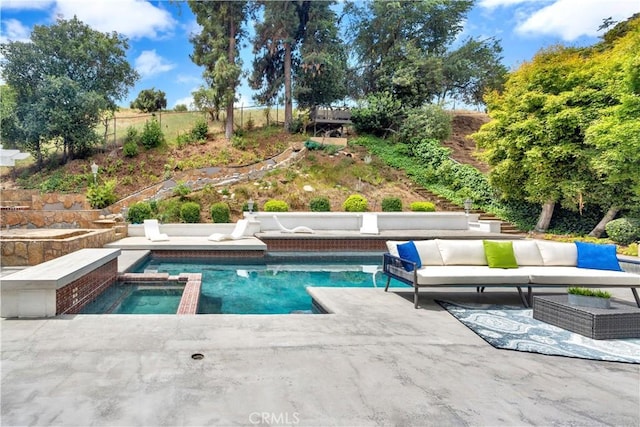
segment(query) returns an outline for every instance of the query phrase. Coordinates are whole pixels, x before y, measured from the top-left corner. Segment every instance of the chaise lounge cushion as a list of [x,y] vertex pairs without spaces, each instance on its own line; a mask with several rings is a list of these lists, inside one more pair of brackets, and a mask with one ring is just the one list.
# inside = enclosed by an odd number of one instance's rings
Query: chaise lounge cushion
[[599,244],[580,242],[575,242],[577,250],[577,268],[584,268],[615,271],[622,271],[617,258],[616,250],[616,246],[611,244]]

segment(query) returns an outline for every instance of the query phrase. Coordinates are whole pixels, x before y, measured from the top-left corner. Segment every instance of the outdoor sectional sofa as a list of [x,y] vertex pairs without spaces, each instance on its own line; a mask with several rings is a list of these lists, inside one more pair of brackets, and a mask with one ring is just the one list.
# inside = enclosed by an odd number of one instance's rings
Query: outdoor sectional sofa
[[[636,289],[640,286],[640,274],[625,272],[620,269],[615,252],[615,245],[599,245],[588,243],[571,243],[526,239],[508,241],[456,240],[433,239],[418,241],[387,241],[388,252],[383,257],[383,272],[387,277],[386,292],[392,278],[414,287],[414,306],[418,308],[418,288],[475,287],[479,290],[489,287],[516,287],[524,305],[531,306],[532,287],[563,287],[574,286],[594,288],[630,288],[639,308],[640,300]],[[511,262],[503,263],[501,251],[512,257]],[[526,296],[522,292],[523,286],[529,290]],[[499,245],[498,256],[493,248]],[[504,264],[510,268],[499,268]]]

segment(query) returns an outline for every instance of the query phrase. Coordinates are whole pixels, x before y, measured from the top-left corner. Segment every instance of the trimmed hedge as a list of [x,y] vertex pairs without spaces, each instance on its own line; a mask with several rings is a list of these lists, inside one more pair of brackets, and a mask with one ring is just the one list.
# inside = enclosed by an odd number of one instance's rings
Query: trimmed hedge
[[416,212],[434,212],[436,211],[435,206],[435,204],[430,202],[426,202],[422,201],[424,202],[415,202],[411,203],[410,208],[411,211]]
[[213,223],[229,223],[231,215],[230,208],[228,204],[224,202],[215,202],[210,207],[210,213]]
[[640,240],[640,219],[632,218],[618,218],[607,223],[605,227],[608,236],[615,242],[623,245],[627,245]]
[[401,212],[403,208],[401,199],[397,197],[387,197],[382,199],[381,207],[383,212]]
[[326,197],[314,197],[310,202],[310,210],[313,212],[329,212],[330,210],[330,202],[328,198]]
[[344,211],[349,212],[363,212],[367,211],[368,207],[368,203],[367,199],[363,196],[358,194],[353,194],[348,197],[343,204]]
[[185,202],[180,209],[180,215],[182,220],[187,223],[200,223],[200,205],[195,202]]
[[146,219],[152,219],[152,209],[150,203],[146,202],[138,202],[129,207],[127,214],[127,218],[130,223],[135,224],[141,224]]
[[280,200],[272,199],[264,203],[263,207],[264,211],[269,212],[286,212],[290,209],[289,208],[288,204],[284,201]]

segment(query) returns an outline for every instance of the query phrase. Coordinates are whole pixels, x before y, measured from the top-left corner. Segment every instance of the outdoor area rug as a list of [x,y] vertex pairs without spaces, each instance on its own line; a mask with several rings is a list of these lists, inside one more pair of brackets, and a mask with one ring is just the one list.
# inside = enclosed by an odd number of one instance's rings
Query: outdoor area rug
[[629,339],[595,340],[557,327],[532,318],[532,309],[526,309],[519,307],[502,305],[460,304],[437,300],[435,301],[462,323],[494,347],[502,349],[595,360],[620,362],[640,364],[640,339]]

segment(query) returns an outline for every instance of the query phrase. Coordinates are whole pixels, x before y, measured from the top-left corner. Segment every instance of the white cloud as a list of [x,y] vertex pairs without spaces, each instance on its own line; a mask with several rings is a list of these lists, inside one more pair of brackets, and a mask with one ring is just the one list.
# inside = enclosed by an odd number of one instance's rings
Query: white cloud
[[2,22],[2,35],[0,38],[0,42],[5,43],[10,40],[13,41],[18,41],[25,42],[30,40],[31,29],[23,24],[19,21],[15,19],[8,19],[3,21]]
[[52,0],[2,0],[2,9],[21,10],[45,10],[49,8],[55,2]]
[[523,3],[531,2],[535,1],[539,3],[544,2],[540,0],[480,0],[479,5],[481,7],[491,9],[499,7],[507,7],[512,6]]
[[183,104],[187,106],[188,110],[194,110],[195,108],[192,96],[186,96],[188,97],[181,98],[177,100],[176,101],[173,106],[174,109],[178,104]]
[[176,65],[167,61],[162,57],[157,54],[155,50],[145,50],[135,60],[135,68],[143,78],[166,72],[176,67]]
[[89,1],[67,0],[58,0],[54,15],[61,15],[66,19],[70,19],[75,15],[80,21],[101,32],[108,32],[115,31],[132,39],[137,39],[145,37],[156,39],[171,33],[177,24],[169,12],[146,1],[136,0],[95,0]]
[[567,41],[571,41],[583,36],[597,36],[599,27],[605,18],[611,17],[615,20],[623,20],[640,11],[640,3],[636,0],[558,0],[553,3],[534,12],[516,27],[516,32],[525,35],[539,35],[558,36]]
[[203,82],[202,77],[198,76],[189,75],[183,74],[179,74],[176,78],[176,82],[182,84],[198,84]]

